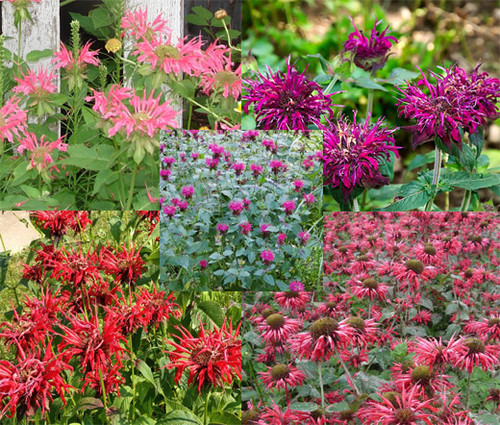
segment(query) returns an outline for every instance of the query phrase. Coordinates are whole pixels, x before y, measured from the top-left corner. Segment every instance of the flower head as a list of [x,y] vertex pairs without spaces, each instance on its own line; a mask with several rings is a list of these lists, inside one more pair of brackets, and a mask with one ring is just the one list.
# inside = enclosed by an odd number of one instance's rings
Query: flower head
[[382,68],[386,62],[388,57],[388,53],[391,48],[393,43],[398,41],[395,37],[386,35],[389,26],[381,32],[377,31],[377,27],[382,21],[376,22],[373,28],[369,39],[364,35],[362,31],[359,31],[351,18],[355,31],[350,34],[344,45],[345,50],[353,52],[354,58],[354,63],[359,67],[373,73],[378,69]]
[[26,131],[27,127],[27,112],[18,106],[20,99],[12,96],[0,109],[0,142],[6,139],[13,144],[13,136],[18,136]]
[[273,261],[275,257],[273,252],[268,250],[265,250],[260,253],[261,261],[262,259],[263,263],[268,265],[273,262]]
[[13,90],[14,92],[21,93],[37,98],[42,98],[49,94],[57,92],[56,80],[56,76],[53,72],[43,68],[39,68],[38,72],[28,70],[27,74],[22,73],[20,77],[14,76],[18,84]]
[[245,79],[247,94],[242,97],[248,101],[244,107],[244,112],[248,113],[250,105],[254,104],[258,126],[264,130],[306,130],[310,124],[323,128],[320,118],[324,115],[333,117],[331,96],[338,93],[324,94],[321,87],[316,83],[308,80],[305,73],[299,73],[290,62],[290,57],[287,61],[287,69],[286,73],[279,71],[275,73],[268,67],[268,77],[259,73],[256,81]]
[[391,151],[397,155],[398,149],[395,145],[393,134],[396,129],[383,128],[383,120],[379,118],[374,125],[370,125],[368,119],[362,124],[356,122],[356,115],[354,121],[350,124],[341,118],[331,129],[324,132],[323,168],[325,184],[329,184],[334,188],[341,188],[345,200],[347,200],[356,187],[370,188],[375,186],[388,184],[388,179],[381,174],[379,167],[381,161],[389,160]]
[[[51,142],[46,140],[45,135],[42,135],[39,140],[34,133],[30,133],[20,140],[20,144],[16,150],[21,154],[26,151],[32,152],[28,169],[35,168],[40,174],[50,164],[54,163],[54,160],[52,156],[54,151],[66,152],[68,145],[63,142],[65,136],[62,136],[55,141]],[[52,168],[58,170],[56,166]]]
[[279,390],[282,389],[288,389],[302,385],[306,377],[304,373],[291,364],[278,364],[271,367],[267,367],[267,371],[258,373],[260,376],[263,382],[266,386],[266,390],[275,388]]
[[178,343],[173,341],[168,341],[176,350],[168,352],[171,363],[166,366],[170,369],[176,369],[175,382],[179,382],[183,373],[186,369],[189,371],[188,386],[196,381],[199,392],[205,386],[224,387],[224,383],[231,384],[236,376],[241,379],[241,341],[239,337],[239,327],[233,330],[232,326],[224,322],[222,328],[207,331],[201,322],[197,337],[193,336],[188,330],[182,327],[178,327],[179,335],[173,335],[178,339]]

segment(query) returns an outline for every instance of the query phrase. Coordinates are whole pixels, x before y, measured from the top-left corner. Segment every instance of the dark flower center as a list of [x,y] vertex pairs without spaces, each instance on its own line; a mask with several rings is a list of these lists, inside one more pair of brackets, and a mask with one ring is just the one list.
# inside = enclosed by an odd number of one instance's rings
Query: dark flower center
[[431,374],[429,366],[425,365],[419,365],[414,368],[411,374],[411,378],[413,382],[413,383],[418,384],[424,385],[428,383],[431,378]]
[[402,425],[408,425],[413,424],[415,419],[415,415],[413,411],[409,408],[401,408],[403,409],[397,409],[394,413],[394,415],[398,420],[397,424]]
[[471,237],[470,240],[471,241],[474,243],[478,243],[482,242],[483,238],[481,237],[483,236],[475,235]]
[[203,351],[203,348],[199,348],[199,349],[194,350],[191,356],[192,361],[198,365],[206,367],[209,363],[212,357],[212,356],[211,352],[207,351]]
[[299,292],[297,291],[288,291],[284,293],[285,298],[291,299],[292,298],[299,298],[300,296]]
[[348,252],[348,248],[344,246],[342,246],[338,248],[338,251],[341,253],[346,253]]
[[483,228],[484,228],[488,227],[489,223],[487,221],[483,221],[480,223],[480,227]]
[[405,265],[407,269],[412,271],[417,274],[419,274],[423,273],[424,269],[424,266],[422,262],[418,260],[410,260],[406,261]]
[[360,331],[364,331],[365,327],[365,321],[360,317],[351,317],[349,320],[349,324],[354,328]]
[[436,248],[431,244],[430,243],[426,243],[424,248],[424,252],[429,255],[433,256],[436,255]]
[[271,370],[271,376],[276,382],[276,380],[285,379],[289,377],[290,373],[290,369],[287,365],[283,364],[278,364],[280,365],[275,365]]
[[273,329],[280,329],[285,323],[285,319],[283,315],[278,313],[274,313],[267,317],[266,321],[267,325]]
[[483,341],[478,338],[470,338],[465,341],[464,345],[468,347],[469,349],[469,353],[473,354],[480,353],[484,353],[485,349],[485,345]]
[[362,286],[365,288],[373,289],[377,289],[379,285],[377,281],[375,279],[371,278],[367,278],[362,282]]
[[242,412],[241,420],[241,424],[244,425],[254,425],[259,419],[259,415],[258,411],[254,410],[248,410]]
[[397,406],[397,398],[401,396],[400,393],[393,391],[387,391],[382,393],[382,396],[389,401],[390,401],[393,406]]
[[474,270],[473,268],[468,268],[464,273],[464,274],[466,278],[471,278],[473,276]]
[[414,367],[414,362],[411,360],[406,360],[401,364],[401,368],[402,372],[406,373],[407,372],[413,367]]
[[495,326],[500,324],[500,318],[498,317],[493,317],[489,319],[488,322],[487,321],[489,327]]
[[369,257],[366,255],[362,255],[358,257],[357,256],[357,261],[364,262],[369,261]]
[[336,308],[337,304],[335,302],[329,301],[331,302],[325,302],[325,306],[329,309],[333,309],[332,310]]
[[263,310],[262,315],[264,318],[268,318],[268,317],[276,312],[275,310],[271,308],[266,308],[268,309]]
[[155,49],[155,55],[159,57],[157,58],[164,59],[180,59],[180,54],[178,50],[174,47],[169,45],[161,45]]
[[338,322],[332,318],[323,318],[315,321],[311,326],[310,333],[312,337],[316,340],[322,336],[329,336],[333,334],[337,330],[339,326]]

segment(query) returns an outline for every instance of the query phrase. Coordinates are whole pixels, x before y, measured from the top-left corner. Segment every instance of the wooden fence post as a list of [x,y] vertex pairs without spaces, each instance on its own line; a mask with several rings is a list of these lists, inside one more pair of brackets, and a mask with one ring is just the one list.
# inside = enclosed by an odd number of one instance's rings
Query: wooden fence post
[[[21,57],[25,59],[27,54],[31,51],[49,49],[58,51],[60,42],[60,10],[59,0],[50,0],[39,3],[33,3],[27,7],[34,21],[35,22],[23,21],[21,32],[22,36],[21,41]],[[14,24],[14,6],[9,2],[2,1],[2,31],[6,38],[5,47],[17,55],[18,49],[18,30]],[[50,68],[51,57],[37,61],[35,66],[30,62],[30,66],[35,69],[40,65]]]

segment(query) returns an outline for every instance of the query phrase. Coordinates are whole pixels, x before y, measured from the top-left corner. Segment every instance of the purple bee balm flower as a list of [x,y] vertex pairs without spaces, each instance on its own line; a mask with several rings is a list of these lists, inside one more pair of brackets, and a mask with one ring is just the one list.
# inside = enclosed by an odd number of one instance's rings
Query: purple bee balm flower
[[182,195],[187,199],[193,198],[192,197],[194,193],[194,187],[192,186],[183,186],[181,190]]
[[268,66],[268,76],[259,73],[256,81],[245,79],[247,94],[242,97],[248,101],[244,106],[244,112],[248,114],[249,107],[253,104],[259,129],[267,130],[307,130],[309,125],[315,125],[320,128],[325,128],[321,123],[321,116],[325,115],[330,118],[333,116],[332,107],[337,105],[332,104],[331,96],[338,93],[324,94],[319,84],[308,80],[304,73],[299,73],[290,62],[288,57],[286,74],[278,70],[275,74]]
[[265,264],[269,264],[273,261],[275,257],[272,251],[267,250],[263,250],[260,255],[261,259]]
[[295,201],[291,200],[292,201],[285,201],[283,204],[283,209],[284,209],[286,214],[289,215],[293,214],[293,213],[295,209]]
[[355,64],[362,69],[375,73],[377,69],[381,69],[385,64],[389,55],[388,54],[393,42],[397,43],[398,41],[395,37],[386,35],[389,26],[382,32],[377,31],[377,27],[382,21],[376,22],[372,31],[369,40],[362,32],[358,30],[351,17],[350,19],[355,29],[349,36],[344,45],[345,51],[351,51],[354,55],[353,59]]
[[341,188],[346,202],[356,186],[367,188],[388,184],[388,179],[379,172],[379,161],[390,160],[390,152],[394,152],[398,156],[398,147],[394,146],[395,142],[392,134],[397,130],[383,127],[383,120],[379,118],[374,125],[370,125],[368,119],[362,124],[356,122],[356,115],[354,115],[354,121],[350,123],[344,121],[343,117],[334,125],[332,129],[324,132],[323,169],[324,183],[330,185],[334,188]]
[[199,261],[200,268],[203,270],[204,268],[205,270],[208,264],[207,260],[204,259]]
[[500,96],[500,80],[493,78],[489,78],[487,73],[477,73],[479,65],[469,77],[461,67],[453,66],[448,69],[444,68],[446,74],[442,76],[432,72],[431,75],[437,80],[434,85],[430,83],[422,72],[422,78],[415,85],[409,84],[405,89],[397,88],[405,96],[397,102],[399,115],[417,120],[417,125],[405,127],[413,134],[412,141],[413,148],[438,136],[450,150],[454,143],[460,151],[462,147],[462,136],[459,129],[472,133],[485,124],[487,118],[494,118],[499,114],[495,104]]
[[245,207],[241,202],[236,201],[232,201],[229,205],[229,209],[231,210],[233,215],[240,215]]
[[221,234],[225,234],[228,231],[229,227],[228,225],[224,224],[220,223],[222,224],[218,224],[216,228],[217,228],[217,232],[218,230]]
[[291,281],[289,285],[290,292],[291,291],[303,291],[304,289],[304,285],[299,281]]

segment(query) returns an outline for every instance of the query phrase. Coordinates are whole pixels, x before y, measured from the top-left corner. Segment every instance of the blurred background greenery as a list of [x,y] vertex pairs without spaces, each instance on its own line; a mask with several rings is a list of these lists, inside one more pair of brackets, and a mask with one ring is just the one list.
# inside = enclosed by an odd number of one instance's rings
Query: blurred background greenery
[[[396,67],[418,72],[417,65],[428,75],[428,69],[437,71],[436,66],[449,66],[456,63],[470,72],[478,62],[482,62],[481,69],[497,79],[500,75],[500,0],[472,1],[450,0],[279,0],[244,0],[243,5],[243,51],[246,75],[252,70],[265,70],[266,66],[276,69],[285,69],[285,60],[289,55],[300,70],[306,69],[311,79],[322,72],[320,61],[311,55],[319,54],[331,61],[341,51],[348,36],[354,29],[349,18],[353,18],[359,30],[364,30],[368,36],[375,22],[381,20],[380,31],[390,24],[390,34],[398,38],[399,42],[394,45],[385,67],[377,72],[376,77],[385,80]],[[403,130],[396,132],[396,143],[401,147],[401,157],[395,164],[395,183],[404,183],[413,179],[420,168],[410,169],[411,161],[419,154],[426,154],[434,149],[431,143],[424,144],[415,151],[411,149],[409,133]],[[385,86],[389,91],[375,91],[374,116],[385,116],[390,126],[406,126],[411,122],[398,118],[396,106],[397,91],[391,86]],[[349,116],[357,109],[363,118],[366,110],[368,89],[350,86],[348,91],[334,97],[334,102],[345,106],[342,111]],[[484,154],[489,156],[490,166],[500,172],[500,118],[487,127]],[[462,194],[459,189],[452,194],[451,207],[460,202]],[[490,199],[493,194],[484,188],[484,199]],[[377,209],[377,200],[372,198],[372,207]],[[495,195],[494,203],[498,205],[500,198]]]

